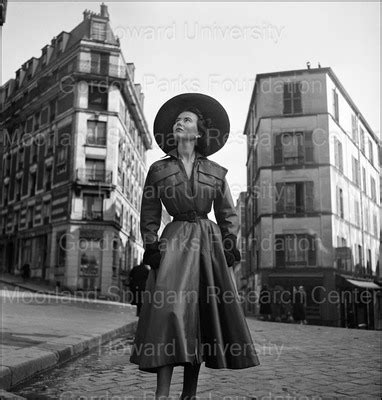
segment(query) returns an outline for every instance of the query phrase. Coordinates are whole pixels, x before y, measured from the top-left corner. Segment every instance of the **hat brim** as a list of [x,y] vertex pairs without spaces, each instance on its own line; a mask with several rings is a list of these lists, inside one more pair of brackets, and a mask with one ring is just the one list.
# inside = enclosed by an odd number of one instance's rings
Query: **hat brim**
[[203,141],[203,148],[197,149],[205,156],[211,155],[221,149],[227,141],[230,129],[230,124],[228,114],[222,105],[216,100],[210,96],[199,93],[185,93],[172,98],[162,105],[157,114],[154,123],[154,137],[158,145],[166,154],[177,147],[173,134],[173,127],[175,120],[181,112],[190,107],[195,107],[200,110],[204,118],[209,118],[211,121],[211,127],[207,130],[206,135]]

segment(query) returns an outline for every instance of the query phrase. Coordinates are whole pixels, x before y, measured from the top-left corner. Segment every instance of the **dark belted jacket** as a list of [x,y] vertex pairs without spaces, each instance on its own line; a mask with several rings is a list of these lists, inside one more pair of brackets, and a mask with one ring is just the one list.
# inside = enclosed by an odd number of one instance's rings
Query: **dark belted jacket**
[[172,216],[189,212],[191,216],[196,213],[209,214],[213,205],[217,224],[220,229],[223,239],[230,234],[236,236],[239,228],[239,223],[237,214],[226,178],[227,169],[203,156],[197,150],[191,178],[188,179],[183,163],[177,156],[177,149],[168,152],[169,157],[154,162],[149,169],[143,192],[140,223],[142,237],[145,247],[158,241],[157,233],[161,225],[162,202],[168,212]]

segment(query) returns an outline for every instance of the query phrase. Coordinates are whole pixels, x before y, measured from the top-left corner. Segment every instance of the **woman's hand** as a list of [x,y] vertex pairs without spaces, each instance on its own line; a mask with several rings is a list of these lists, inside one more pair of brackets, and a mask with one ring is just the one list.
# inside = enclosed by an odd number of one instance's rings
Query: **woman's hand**
[[146,249],[143,256],[143,263],[148,265],[153,269],[158,269],[160,264],[161,258],[161,254],[160,252],[158,243],[154,243],[156,244],[151,244],[146,246]]
[[227,235],[224,239],[223,241],[224,253],[227,263],[228,267],[232,267],[233,266],[235,262],[237,262],[241,261],[241,256],[239,251],[236,246],[236,237],[233,235]]

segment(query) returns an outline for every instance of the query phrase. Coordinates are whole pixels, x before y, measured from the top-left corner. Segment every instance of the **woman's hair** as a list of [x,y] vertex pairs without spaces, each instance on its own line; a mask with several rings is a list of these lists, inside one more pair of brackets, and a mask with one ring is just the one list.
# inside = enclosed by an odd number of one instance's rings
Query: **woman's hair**
[[194,106],[190,106],[182,110],[182,112],[191,112],[197,115],[197,123],[198,131],[201,136],[201,137],[197,139],[195,147],[199,152],[203,153],[203,149],[206,149],[207,145],[207,136],[206,134],[208,129],[211,128],[212,122],[210,118],[205,118],[201,112],[198,108]]

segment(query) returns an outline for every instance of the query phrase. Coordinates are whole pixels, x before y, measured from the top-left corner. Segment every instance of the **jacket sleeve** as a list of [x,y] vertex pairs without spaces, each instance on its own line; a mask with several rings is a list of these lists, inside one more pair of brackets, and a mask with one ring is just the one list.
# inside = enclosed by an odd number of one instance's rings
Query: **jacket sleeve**
[[162,207],[161,200],[160,200],[157,186],[153,183],[153,168],[150,167],[144,186],[141,205],[140,223],[140,227],[143,244],[145,249],[151,245],[155,245],[158,241],[158,231],[161,225]]
[[214,201],[214,211],[217,223],[220,228],[223,240],[228,235],[233,234],[231,235],[237,236],[239,228],[239,221],[237,213],[233,203],[232,196],[225,176],[223,182],[217,193],[217,195]]

